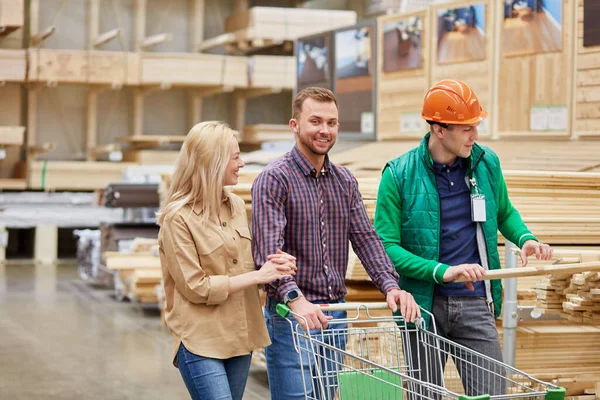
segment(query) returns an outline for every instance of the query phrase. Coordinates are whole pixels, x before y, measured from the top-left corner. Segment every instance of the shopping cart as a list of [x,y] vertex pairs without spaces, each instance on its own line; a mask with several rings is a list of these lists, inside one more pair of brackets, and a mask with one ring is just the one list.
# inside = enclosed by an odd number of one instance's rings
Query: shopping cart
[[306,399],[330,400],[439,399],[477,400],[494,399],[532,399],[565,400],[565,389],[539,380],[510,366],[446,339],[436,334],[435,325],[432,317],[432,331],[427,330],[423,319],[418,319],[415,324],[406,324],[401,316],[376,316],[373,311],[388,308],[386,303],[342,303],[321,306],[323,311],[356,310],[356,317],[328,321],[328,329],[305,332],[299,325],[292,322],[292,317],[303,318],[295,314],[284,304],[277,305],[278,314],[289,321],[292,328],[295,351],[299,354]]

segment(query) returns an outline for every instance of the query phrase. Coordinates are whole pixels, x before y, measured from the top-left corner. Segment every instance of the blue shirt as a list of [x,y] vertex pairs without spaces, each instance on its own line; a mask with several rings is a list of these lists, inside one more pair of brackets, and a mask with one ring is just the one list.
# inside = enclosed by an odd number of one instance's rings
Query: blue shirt
[[[440,262],[453,266],[466,263],[480,264],[476,235],[476,223],[472,221],[470,191],[465,179],[467,170],[466,160],[458,157],[454,164],[449,165],[433,162],[433,169],[440,198],[441,214]],[[443,296],[478,296],[485,297],[485,285],[482,281],[474,283],[475,291],[468,290],[464,283],[450,283],[443,285],[436,285],[435,294]]]

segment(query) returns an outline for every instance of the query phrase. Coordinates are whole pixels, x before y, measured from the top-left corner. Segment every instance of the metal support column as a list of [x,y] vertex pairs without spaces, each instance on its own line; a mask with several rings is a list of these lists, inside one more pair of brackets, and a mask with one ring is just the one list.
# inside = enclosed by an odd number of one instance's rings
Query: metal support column
[[[517,278],[507,278],[504,283],[503,325],[503,358],[505,363],[514,367],[515,363],[516,343],[516,330],[518,322],[517,285]],[[505,247],[505,268],[517,268],[517,255],[511,250],[517,247],[511,242],[507,241]]]

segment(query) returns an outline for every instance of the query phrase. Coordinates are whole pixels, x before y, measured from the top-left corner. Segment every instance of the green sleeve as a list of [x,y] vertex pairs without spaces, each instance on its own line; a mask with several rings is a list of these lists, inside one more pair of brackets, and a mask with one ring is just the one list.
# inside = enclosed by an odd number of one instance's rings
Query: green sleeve
[[499,167],[498,190],[498,229],[505,238],[521,248],[526,240],[532,240],[539,241],[527,227],[521,218],[520,214],[512,204],[509,198],[507,188],[502,171]]
[[399,275],[408,277],[420,280],[431,281],[442,284],[445,271],[450,267],[446,264],[440,263],[436,261],[424,259],[404,249],[401,245],[401,238],[402,214],[400,193],[395,183],[391,168],[384,169],[378,191],[374,224],[377,232],[381,238],[387,253],[392,261]]

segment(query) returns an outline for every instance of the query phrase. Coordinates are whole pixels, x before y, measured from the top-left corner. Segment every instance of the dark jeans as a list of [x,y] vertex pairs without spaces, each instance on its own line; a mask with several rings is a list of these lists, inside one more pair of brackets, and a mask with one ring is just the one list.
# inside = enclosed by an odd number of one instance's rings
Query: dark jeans
[[[347,338],[347,324],[330,324],[325,331],[311,329],[310,334],[313,341],[309,341],[303,338],[299,339],[300,354],[296,350],[294,337],[292,329],[296,332],[298,325],[292,315],[288,316],[293,325],[286,319],[280,317],[275,310],[275,303],[268,299],[265,309],[265,320],[272,344],[265,349],[269,383],[272,400],[284,400],[305,399],[307,394],[311,399],[334,399],[337,385],[337,373],[343,361],[343,357],[340,353],[323,347],[320,343],[324,343],[339,349],[345,349]],[[324,312],[336,319],[345,319],[347,315],[346,311]],[[303,335],[304,331],[299,328]],[[321,391],[323,387],[325,394]]]
[[[436,336],[422,332],[411,331],[404,339],[404,348],[410,351],[405,362],[411,363],[415,371],[411,374],[414,378],[440,386],[445,386],[449,390],[457,392],[461,383],[467,396],[485,395],[500,395],[506,393],[505,369],[497,363],[487,360],[453,344],[457,344],[502,362],[502,354],[494,317],[488,308],[485,298],[477,297],[449,297],[435,296],[431,312],[434,317],[438,335],[448,340],[436,340]],[[442,378],[449,355],[453,358],[459,377],[446,375],[442,383]],[[428,398],[439,397],[426,392],[423,385],[416,384],[409,391]],[[428,330],[433,332],[433,323]],[[413,395],[408,398],[421,398]]]
[[182,343],[177,354],[177,360],[178,368],[192,399],[193,400],[241,400],[244,392],[249,372],[251,361],[251,354],[221,360],[199,356],[188,351]]

